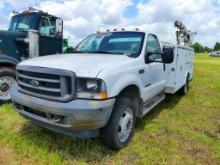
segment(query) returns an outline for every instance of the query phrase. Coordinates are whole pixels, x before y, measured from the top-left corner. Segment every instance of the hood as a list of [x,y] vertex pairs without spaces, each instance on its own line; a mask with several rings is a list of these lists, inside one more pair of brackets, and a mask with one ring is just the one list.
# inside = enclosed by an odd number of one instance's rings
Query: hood
[[62,54],[60,55],[54,55],[39,57],[33,59],[27,60],[19,64],[19,65],[23,65],[36,66],[50,68],[68,70],[74,72],[77,76],[82,77],[97,77],[98,74],[104,69],[108,67],[112,67],[114,65],[119,65],[127,61],[133,60],[131,58],[124,55],[120,55],[92,54]]
[[26,32],[12,31],[0,30],[0,48],[1,52],[2,52],[6,55],[12,56],[16,58],[18,58],[21,52],[19,52],[20,50],[19,46],[22,46],[20,45],[22,44],[18,45],[16,42],[16,38],[21,37],[25,38],[27,34]]

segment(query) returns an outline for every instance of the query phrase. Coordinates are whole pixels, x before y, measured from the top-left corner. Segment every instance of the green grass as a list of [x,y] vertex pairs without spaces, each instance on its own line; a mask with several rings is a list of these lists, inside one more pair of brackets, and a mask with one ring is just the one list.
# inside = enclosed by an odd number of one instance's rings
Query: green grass
[[11,104],[4,105],[0,106],[0,164],[93,164],[184,164],[220,164],[220,58],[199,54],[201,55],[197,55],[194,67],[194,78],[190,85],[190,89],[189,94],[183,97],[177,96],[168,96],[165,101],[155,108],[152,112],[142,119],[138,121],[133,139],[129,146],[118,152],[111,151],[102,145],[100,138],[87,140],[78,139],[54,133],[36,126],[19,116],[12,108]]

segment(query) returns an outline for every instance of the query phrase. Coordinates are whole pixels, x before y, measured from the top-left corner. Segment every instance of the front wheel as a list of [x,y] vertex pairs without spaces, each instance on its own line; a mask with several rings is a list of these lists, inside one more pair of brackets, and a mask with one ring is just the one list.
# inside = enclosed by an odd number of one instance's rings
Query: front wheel
[[12,86],[12,85],[16,83],[16,78],[15,71],[9,68],[0,68],[0,103],[5,103],[10,101],[11,100],[10,89]]
[[102,133],[102,139],[104,144],[108,147],[113,150],[118,150],[124,147],[128,144],[131,139],[133,135],[135,123],[135,107],[133,102],[130,98],[122,97],[117,99],[117,101],[108,124],[107,125],[103,130]]

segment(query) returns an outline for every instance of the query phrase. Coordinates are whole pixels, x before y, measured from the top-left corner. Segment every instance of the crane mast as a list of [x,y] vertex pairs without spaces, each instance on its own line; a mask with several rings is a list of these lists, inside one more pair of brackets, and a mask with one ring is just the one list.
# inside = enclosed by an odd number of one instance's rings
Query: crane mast
[[183,41],[184,45],[185,46],[191,46],[192,44],[192,35],[195,34],[190,31],[190,29],[189,31],[183,23],[177,20],[178,21],[175,21],[174,25],[176,28],[176,36],[177,44],[180,45]]

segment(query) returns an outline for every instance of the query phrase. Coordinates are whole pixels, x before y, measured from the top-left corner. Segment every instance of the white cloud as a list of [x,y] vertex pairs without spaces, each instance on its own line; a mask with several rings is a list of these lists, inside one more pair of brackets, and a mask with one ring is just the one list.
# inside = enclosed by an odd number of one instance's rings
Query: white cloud
[[64,19],[66,34],[68,34],[70,38],[81,38],[100,29],[104,29],[111,28],[109,29],[125,27],[132,29],[138,26],[139,28],[159,35],[164,40],[175,41],[175,29],[173,24],[176,19],[183,21],[192,31],[198,31],[198,35],[194,39],[207,45],[211,46],[220,38],[218,26],[220,25],[220,1],[215,1],[215,6],[211,0],[193,0],[189,1],[175,0],[168,0],[165,2],[162,0],[150,0],[147,2],[142,1],[137,4],[137,15],[131,18],[126,18],[123,16],[126,9],[132,4],[132,0],[86,0],[82,1],[78,0],[66,1],[62,4],[57,2],[51,1],[42,2],[40,7],[49,12],[58,15]]
[[18,11],[21,11],[19,10],[27,8],[31,6],[35,6],[39,3],[38,2],[37,0],[24,0],[20,1],[16,0],[3,0],[6,1],[4,2],[8,4],[12,7],[13,11],[14,9]]
[[195,36],[195,40],[207,45],[212,46],[220,37],[219,35],[220,29],[218,28],[220,24],[220,11],[218,11],[220,8],[219,2],[214,5],[213,1],[207,0],[193,0],[189,1],[175,0],[168,0],[165,2],[162,0],[151,0],[147,3],[142,3],[142,2],[137,5],[138,12],[136,20],[138,20],[137,22],[143,26],[143,24],[151,25],[155,29],[153,29],[156,33],[160,35],[163,40],[165,40],[168,38],[173,38],[170,40],[174,40],[173,31],[174,33],[173,22],[177,19],[182,21],[193,31],[198,31],[198,35]]
[[[97,1],[91,0],[83,0],[85,1],[77,0],[72,1],[65,1],[62,3],[51,1],[46,1],[41,3],[40,6],[43,10],[58,16],[64,19],[64,25],[65,33],[66,37],[73,39],[85,37],[87,35],[95,32],[99,29],[106,27],[110,27],[117,26],[122,24],[126,24],[126,18],[124,18],[123,14],[127,7],[132,4],[131,0],[95,0]],[[75,45],[76,44],[75,40],[71,42]]]
[[[180,20],[193,31],[198,31],[198,35],[194,39],[208,46],[213,46],[215,42],[220,40],[220,0],[192,0],[188,1],[178,0],[151,0],[147,1],[141,0],[137,5],[131,0],[53,0],[23,0],[22,2],[15,0],[1,0],[0,7],[0,29],[7,27],[9,23],[9,16],[2,11],[7,8],[12,10],[14,9],[19,11],[25,9],[30,6],[34,6],[64,19],[64,33],[65,37],[69,37],[71,41],[74,45],[81,39],[87,35],[101,29],[127,28],[132,29],[138,27],[149,32],[158,34],[162,40],[171,41],[175,41],[175,29],[173,24],[176,19]],[[132,5],[136,6],[137,14],[129,18],[124,16],[129,6]]]

